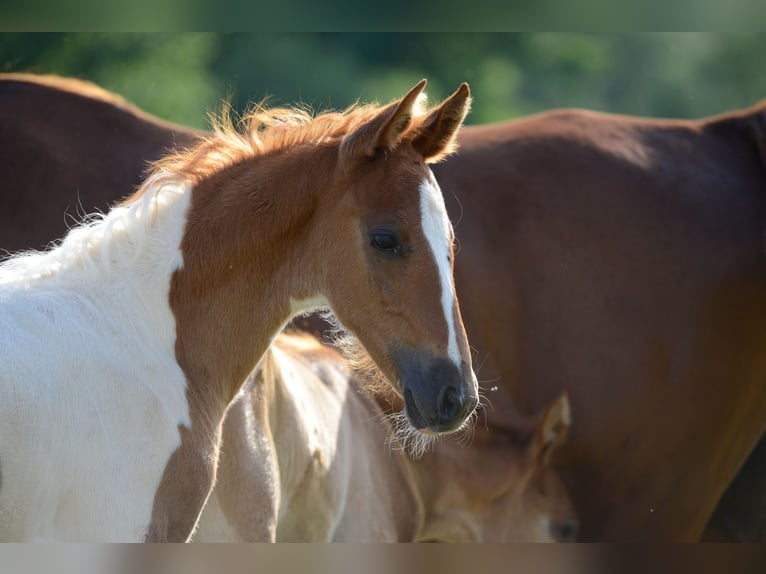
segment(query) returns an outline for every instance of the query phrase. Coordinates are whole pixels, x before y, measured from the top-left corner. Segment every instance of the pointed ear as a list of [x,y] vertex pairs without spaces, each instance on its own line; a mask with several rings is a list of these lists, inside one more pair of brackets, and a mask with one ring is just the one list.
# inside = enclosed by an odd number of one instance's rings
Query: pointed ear
[[340,150],[340,157],[342,162],[356,159],[373,157],[379,152],[393,150],[401,140],[402,135],[410,125],[415,104],[427,81],[423,79],[402,98],[388,105],[372,119],[346,136],[341,143]]
[[471,102],[470,90],[467,83],[463,83],[458,89],[439,106],[430,112],[420,128],[418,134],[413,141],[413,147],[429,162],[439,161],[456,150],[456,136],[470,108]]
[[531,455],[536,461],[537,465],[541,467],[548,464],[552,455],[565,441],[571,422],[571,411],[567,393],[564,390],[548,409],[537,429],[535,438],[531,445]]

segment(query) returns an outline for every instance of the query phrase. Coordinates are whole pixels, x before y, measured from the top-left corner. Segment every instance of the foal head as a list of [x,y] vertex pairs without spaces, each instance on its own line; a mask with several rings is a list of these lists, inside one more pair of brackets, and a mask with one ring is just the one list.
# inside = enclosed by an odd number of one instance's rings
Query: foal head
[[427,164],[445,156],[454,146],[454,140],[470,104],[469,88],[465,84],[431,112],[418,115],[418,98],[425,84],[423,80],[402,99],[394,102],[344,136],[337,150],[337,163],[324,216],[332,224],[316,226],[311,248],[315,251],[317,267],[324,273],[321,292],[342,324],[357,336],[364,348],[403,399],[408,420],[419,431],[440,433],[458,430],[477,405],[477,386],[453,283],[453,232],[439,187]]
[[535,424],[524,424],[519,427],[487,430],[478,425],[471,445],[463,448],[448,440],[440,442],[432,452],[411,463],[426,509],[424,525],[418,537],[420,541],[463,542],[572,542],[576,537],[577,523],[569,495],[557,472],[550,465],[551,454],[564,442],[569,425],[569,404],[566,395],[562,395]]
[[[157,167],[195,181],[182,248],[184,268],[175,274],[171,301],[176,318],[182,367],[204,384],[211,371],[239,384],[253,367],[275,333],[292,316],[316,307],[330,307],[342,324],[354,334],[404,401],[411,426],[426,432],[450,432],[459,428],[477,405],[477,385],[453,284],[453,234],[439,186],[427,164],[448,155],[471,102],[466,84],[429,113],[419,113],[424,80],[401,99],[387,106],[356,106],[342,113],[326,113],[313,117],[299,110],[259,110],[250,116],[252,121],[247,137],[221,125],[216,136],[187,153],[167,158]],[[232,398],[232,388],[223,391],[224,403]]]

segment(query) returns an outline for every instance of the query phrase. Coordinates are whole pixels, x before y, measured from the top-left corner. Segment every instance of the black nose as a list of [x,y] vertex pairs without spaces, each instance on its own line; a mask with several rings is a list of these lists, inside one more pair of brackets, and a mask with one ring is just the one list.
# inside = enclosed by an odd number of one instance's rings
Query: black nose
[[463,362],[459,364],[447,357],[435,356],[430,352],[404,348],[392,351],[398,373],[407,416],[414,428],[435,433],[446,433],[455,431],[460,428],[478,403],[478,397],[474,376],[469,363]]
[[445,389],[440,396],[436,409],[427,410],[420,407],[411,389],[406,387],[403,393],[406,413],[410,422],[414,428],[421,430],[427,429],[432,432],[449,432],[457,426],[455,421],[460,415],[462,404],[456,392],[449,392],[449,389]]
[[415,400],[413,392],[410,388],[404,388],[403,395],[405,406],[405,410],[410,423],[415,429],[424,429],[428,427],[429,423],[419,409]]
[[[443,364],[426,372],[431,376],[426,379],[420,378],[415,379],[411,378],[404,386],[404,402],[408,418],[414,427],[418,429],[426,429],[437,433],[457,431],[476,406],[478,399],[471,393],[466,393],[460,379],[459,373],[456,368],[452,377],[444,377],[446,370]],[[434,371],[440,371],[435,377]]]
[[549,527],[551,536],[558,542],[574,542],[576,538],[578,527],[578,523],[576,519],[570,519],[572,518],[551,522],[550,527]]
[[453,362],[443,358],[423,357],[413,354],[408,355],[402,354],[400,364],[403,395],[406,411],[411,424],[418,429],[426,429],[435,433],[442,433],[455,431],[460,427],[476,406],[478,399],[472,384],[473,376],[469,365],[461,370]]
[[464,394],[453,386],[448,386],[442,390],[438,400],[438,410],[440,421],[448,423],[455,420],[459,415],[463,407],[464,402]]

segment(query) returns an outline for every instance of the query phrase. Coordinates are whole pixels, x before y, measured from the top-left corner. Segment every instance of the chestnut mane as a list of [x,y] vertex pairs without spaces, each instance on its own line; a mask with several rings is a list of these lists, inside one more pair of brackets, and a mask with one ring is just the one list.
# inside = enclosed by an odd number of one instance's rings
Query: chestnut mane
[[[226,167],[255,156],[277,152],[293,146],[306,144],[321,145],[337,145],[346,135],[375,117],[385,107],[376,103],[364,104],[355,103],[342,111],[329,110],[316,114],[308,107],[269,108],[262,102],[253,106],[240,119],[235,119],[235,113],[229,104],[224,104],[220,112],[211,115],[212,134],[196,145],[163,158],[153,164],[152,174],[165,173],[177,174],[193,184]],[[416,112],[407,131],[402,138],[403,142],[416,137],[425,119],[425,96],[418,99]]]

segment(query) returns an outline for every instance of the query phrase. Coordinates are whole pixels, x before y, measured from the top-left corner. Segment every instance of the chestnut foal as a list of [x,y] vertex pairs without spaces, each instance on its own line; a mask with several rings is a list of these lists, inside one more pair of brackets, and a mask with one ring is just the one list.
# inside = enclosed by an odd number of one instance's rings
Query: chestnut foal
[[423,80],[401,99],[386,106],[368,105],[313,117],[296,109],[257,110],[245,135],[224,122],[208,140],[161,160],[137,193],[112,210],[71,230],[60,244],[44,252],[15,255],[0,264],[0,540],[113,540],[184,541],[189,538],[215,481],[220,433],[225,411],[274,338],[292,316],[317,307],[329,307],[362,344],[403,399],[408,423],[424,433],[453,432],[462,426],[477,404],[477,386],[452,280],[453,235],[439,188],[427,164],[449,153],[471,101],[466,83],[432,111],[421,110]]

